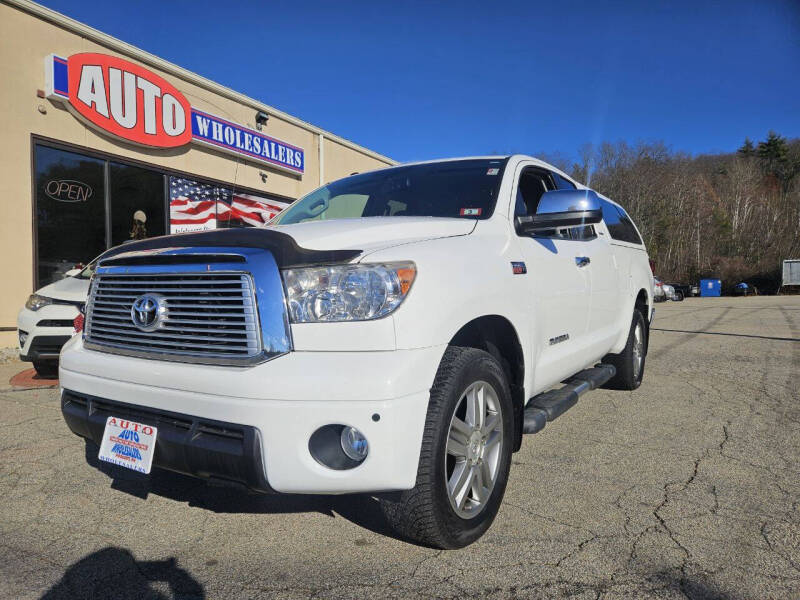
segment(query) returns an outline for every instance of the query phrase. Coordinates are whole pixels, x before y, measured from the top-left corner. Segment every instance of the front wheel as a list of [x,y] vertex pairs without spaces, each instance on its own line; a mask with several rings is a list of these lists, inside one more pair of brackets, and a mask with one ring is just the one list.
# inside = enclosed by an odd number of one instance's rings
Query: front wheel
[[482,536],[494,520],[503,497],[509,473],[513,436],[513,407],[508,382],[502,366],[488,353],[472,348],[448,347],[441,362],[431,392],[421,450],[415,487],[396,496],[381,498],[381,504],[388,522],[398,533],[420,544],[446,549],[465,547]]
[[604,357],[602,362],[614,365],[617,373],[603,386],[610,389],[631,390],[637,389],[642,381],[648,344],[648,329],[641,311],[634,309],[633,316],[626,345],[620,354],[609,354]]

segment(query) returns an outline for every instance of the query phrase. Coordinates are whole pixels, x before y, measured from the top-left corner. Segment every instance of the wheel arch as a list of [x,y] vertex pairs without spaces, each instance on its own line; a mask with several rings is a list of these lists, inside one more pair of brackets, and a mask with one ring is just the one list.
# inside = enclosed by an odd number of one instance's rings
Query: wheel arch
[[645,340],[645,354],[647,353],[649,346],[650,322],[650,312],[652,304],[650,296],[646,290],[643,288],[639,290],[635,302],[634,309],[640,311],[644,320],[646,333]]
[[449,341],[449,345],[461,347],[470,347],[488,352],[500,363],[506,373],[509,383],[514,410],[514,442],[512,448],[515,452],[520,449],[522,436],[522,414],[525,402],[524,392],[525,362],[523,350],[516,328],[505,316],[493,314],[476,317],[461,327]]

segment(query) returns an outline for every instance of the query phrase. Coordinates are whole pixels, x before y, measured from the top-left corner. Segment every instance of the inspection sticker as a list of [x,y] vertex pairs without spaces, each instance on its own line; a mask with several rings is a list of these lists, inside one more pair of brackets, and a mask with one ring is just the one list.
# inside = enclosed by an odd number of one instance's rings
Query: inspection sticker
[[487,175],[497,175],[499,172],[499,168],[489,168],[487,171]]
[[143,473],[148,474],[151,469],[157,432],[157,428],[116,417],[110,416],[107,420],[98,458],[103,461],[111,463]]
[[459,212],[460,216],[481,216],[482,208],[461,208]]

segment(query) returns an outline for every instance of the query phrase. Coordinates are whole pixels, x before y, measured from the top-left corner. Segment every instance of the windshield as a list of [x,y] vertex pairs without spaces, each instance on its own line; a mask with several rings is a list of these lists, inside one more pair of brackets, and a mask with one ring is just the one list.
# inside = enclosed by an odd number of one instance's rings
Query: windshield
[[368,217],[395,216],[415,216],[484,219],[491,217],[507,159],[468,159],[392,168],[353,176],[332,183],[316,190],[298,201],[281,213],[272,223],[281,225],[313,221]]

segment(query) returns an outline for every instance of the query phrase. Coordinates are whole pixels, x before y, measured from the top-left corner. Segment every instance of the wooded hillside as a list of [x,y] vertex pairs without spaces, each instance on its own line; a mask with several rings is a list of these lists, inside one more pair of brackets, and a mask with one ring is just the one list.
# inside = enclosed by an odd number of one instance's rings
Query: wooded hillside
[[756,144],[747,139],[737,153],[693,157],[672,151],[661,143],[604,143],[595,148],[588,146],[581,149],[579,162],[566,169],[574,177],[623,205],[630,213],[641,231],[651,257],[656,262],[656,274],[666,281],[695,281],[702,277],[720,277],[727,289],[741,281],[753,282],[764,291],[774,291],[780,284],[781,260],[800,256],[800,139],[789,140],[771,131],[766,139]]

